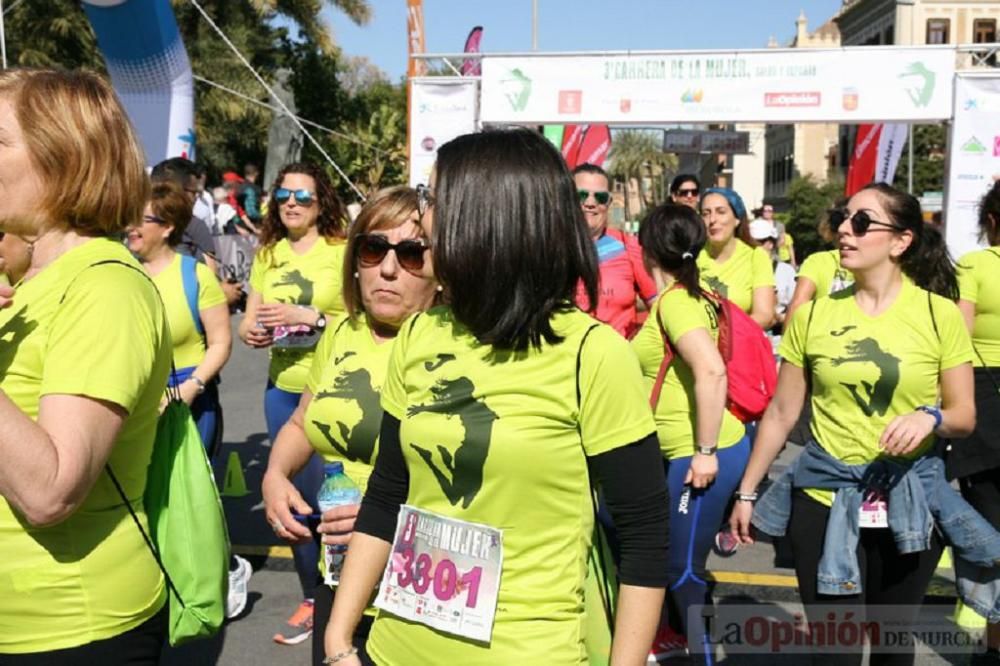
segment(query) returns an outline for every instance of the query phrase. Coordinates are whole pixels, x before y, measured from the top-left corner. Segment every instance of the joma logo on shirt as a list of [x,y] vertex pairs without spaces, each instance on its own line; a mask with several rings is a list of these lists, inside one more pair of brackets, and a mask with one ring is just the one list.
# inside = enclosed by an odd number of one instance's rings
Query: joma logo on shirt
[[432,400],[429,404],[410,406],[407,410],[408,418],[424,412],[442,414],[449,418],[457,415],[464,430],[464,437],[453,455],[444,445],[436,445],[441,459],[443,470],[434,463],[432,451],[414,444],[410,445],[427,464],[448,500],[454,506],[461,500],[463,509],[468,508],[483,485],[483,472],[491,441],[493,424],[499,417],[482,399],[474,397],[475,386],[467,376],[454,379],[443,379],[436,382],[430,389]]

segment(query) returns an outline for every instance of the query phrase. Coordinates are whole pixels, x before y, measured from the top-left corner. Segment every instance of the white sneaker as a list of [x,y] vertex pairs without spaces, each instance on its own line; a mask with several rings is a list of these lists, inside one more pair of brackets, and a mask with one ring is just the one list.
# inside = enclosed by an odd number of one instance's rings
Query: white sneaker
[[237,555],[233,555],[237,567],[228,572],[228,591],[226,605],[226,619],[232,619],[240,615],[245,610],[248,594],[248,584],[253,572],[251,565],[247,560]]

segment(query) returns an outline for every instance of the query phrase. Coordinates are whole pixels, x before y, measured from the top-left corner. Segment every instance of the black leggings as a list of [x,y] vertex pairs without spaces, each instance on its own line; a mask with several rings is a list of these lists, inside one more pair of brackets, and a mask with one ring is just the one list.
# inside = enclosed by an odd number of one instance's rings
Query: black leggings
[[[929,550],[906,555],[898,554],[890,529],[862,529],[857,550],[863,591],[861,595],[837,596],[817,594],[817,570],[822,554],[829,509],[800,491],[795,491],[788,535],[793,555],[800,596],[810,622],[818,622],[824,619],[818,608],[810,609],[816,603],[820,607],[837,604],[856,606],[855,619],[864,618],[864,607],[882,605],[904,606],[912,611],[911,622],[916,620],[924,595],[941,556],[944,543],[935,531]],[[915,658],[912,646],[908,653],[871,653],[870,666],[911,666]],[[854,654],[812,654],[812,664],[861,665],[863,654],[861,648]]]
[[162,650],[167,640],[169,604],[165,604],[163,609],[151,618],[137,627],[112,638],[100,640],[76,647],[37,653],[8,655],[0,653],[0,666],[77,666],[84,664],[107,666],[155,666],[159,663]]
[[[315,592],[314,619],[314,629],[312,637],[312,662],[314,666],[322,666],[325,656],[324,636],[331,614],[335,593],[335,589],[323,583],[322,576],[316,582]],[[353,643],[359,650],[359,656],[364,666],[373,666],[374,662],[368,657],[364,649],[374,618],[368,615],[363,615],[354,633]]]

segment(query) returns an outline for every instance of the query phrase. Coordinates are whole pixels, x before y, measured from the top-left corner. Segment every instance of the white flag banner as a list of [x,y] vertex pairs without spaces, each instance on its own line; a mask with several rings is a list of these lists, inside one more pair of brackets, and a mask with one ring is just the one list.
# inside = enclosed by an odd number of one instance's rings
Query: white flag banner
[[957,76],[955,81],[954,120],[951,133],[948,175],[945,191],[945,236],[950,251],[956,259],[980,246],[978,235],[978,206],[983,195],[992,187],[994,179],[1000,179],[1000,78],[996,73],[986,76],[981,74]]
[[411,79],[410,170],[410,186],[427,183],[436,158],[437,150],[440,146],[458,136],[477,131],[477,113],[478,81],[472,78],[450,77],[432,77],[424,79],[418,78]]
[[903,123],[883,124],[879,140],[874,181],[883,183],[892,184],[896,172],[903,148],[907,139],[908,125]]

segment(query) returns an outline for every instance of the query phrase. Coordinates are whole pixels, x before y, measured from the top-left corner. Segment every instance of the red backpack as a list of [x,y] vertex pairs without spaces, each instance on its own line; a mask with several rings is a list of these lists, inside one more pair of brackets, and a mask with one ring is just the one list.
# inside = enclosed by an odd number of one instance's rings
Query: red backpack
[[[761,328],[750,316],[729,300],[716,293],[703,291],[703,296],[715,306],[719,322],[718,347],[726,366],[727,376],[727,409],[743,423],[758,421],[762,416],[775,392],[777,381],[776,365],[771,344]],[[668,338],[657,308],[657,321],[664,344],[664,356],[651,394],[650,405],[655,410],[666,373],[675,355],[674,347]]]

